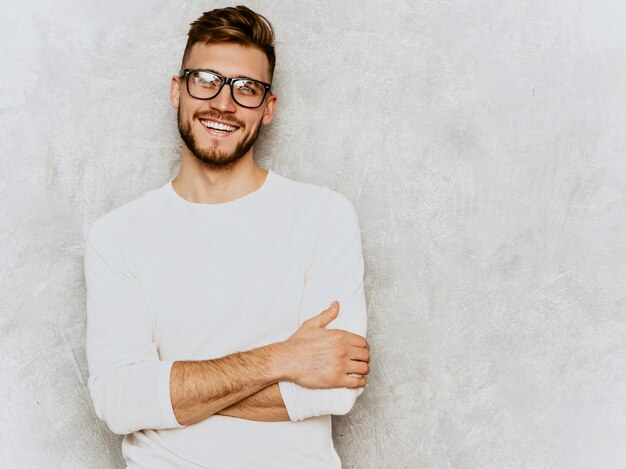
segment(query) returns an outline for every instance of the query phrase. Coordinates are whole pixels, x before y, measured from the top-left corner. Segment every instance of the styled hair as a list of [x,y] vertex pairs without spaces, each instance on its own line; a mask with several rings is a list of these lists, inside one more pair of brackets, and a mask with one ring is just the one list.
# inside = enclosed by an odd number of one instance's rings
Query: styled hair
[[263,16],[244,6],[216,9],[206,12],[191,24],[182,62],[184,66],[193,45],[197,43],[203,43],[207,45],[214,43],[226,42],[255,47],[264,52],[268,59],[270,76],[273,75],[276,60],[274,46],[274,31],[270,22]]

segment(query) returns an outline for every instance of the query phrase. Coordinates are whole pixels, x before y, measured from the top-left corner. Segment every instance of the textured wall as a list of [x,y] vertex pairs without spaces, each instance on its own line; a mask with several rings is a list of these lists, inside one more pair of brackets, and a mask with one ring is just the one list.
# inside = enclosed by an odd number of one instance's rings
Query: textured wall
[[[625,208],[626,146],[626,6],[622,0],[497,0],[345,1],[250,2],[273,21],[277,31],[279,61],[275,83],[280,98],[278,116],[257,147],[260,163],[290,177],[331,187],[351,198],[360,216],[366,262],[373,369],[369,386],[351,415],[334,420],[335,439],[346,468],[619,468],[626,459],[626,212]],[[168,100],[169,78],[178,68],[188,23],[205,10],[225,4],[212,2],[41,0],[0,3],[0,288],[0,396],[0,467],[121,468],[120,441],[95,418],[86,388],[84,284],[82,270],[83,238],[95,217],[164,183],[178,170],[178,136]]]

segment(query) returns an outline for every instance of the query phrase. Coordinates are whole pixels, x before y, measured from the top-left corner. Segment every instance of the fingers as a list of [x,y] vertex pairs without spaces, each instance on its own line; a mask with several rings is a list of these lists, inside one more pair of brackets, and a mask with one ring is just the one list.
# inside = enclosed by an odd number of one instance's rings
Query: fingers
[[349,368],[350,371],[345,375],[344,386],[350,388],[357,388],[364,387],[367,383],[368,376],[370,372],[370,368],[369,363],[361,361],[353,361]]
[[366,339],[360,335],[352,333],[347,331],[341,330],[345,337],[345,341],[350,345],[357,347],[365,348],[369,350],[369,345]]
[[356,373],[352,373],[350,374],[346,374],[344,382],[342,384],[343,387],[352,388],[360,388],[364,387],[367,383],[367,376],[362,376]]
[[352,361],[349,366],[347,374],[351,375],[355,374],[361,376],[365,376],[369,375],[370,371],[370,367],[369,363],[361,361]]
[[351,347],[349,354],[349,359],[368,363],[370,362],[370,355],[368,350],[364,348],[358,347]]

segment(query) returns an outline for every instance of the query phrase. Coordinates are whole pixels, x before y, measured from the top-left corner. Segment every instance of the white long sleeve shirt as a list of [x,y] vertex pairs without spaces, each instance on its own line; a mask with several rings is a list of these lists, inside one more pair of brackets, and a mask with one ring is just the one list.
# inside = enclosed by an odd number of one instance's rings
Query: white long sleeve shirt
[[125,435],[122,450],[129,468],[269,468],[328,469],[342,466],[332,443],[330,414],[347,414],[361,389],[309,389],[290,382],[279,382],[279,388],[291,420],[286,422],[261,422],[215,415],[195,424],[182,427],[175,419],[169,395],[169,377],[173,361],[213,359],[287,339],[305,320],[320,313],[335,299],[341,304],[339,317],[327,327],[342,329],[366,336],[366,308],[363,287],[363,260],[358,220],[352,204],[342,195],[327,188],[296,182],[270,171],[261,188],[237,200],[220,204],[197,204],[181,198],[169,183],[100,217],[90,228],[85,249],[85,274],[87,289],[87,355],[90,375],[88,385],[97,415],[116,433]]

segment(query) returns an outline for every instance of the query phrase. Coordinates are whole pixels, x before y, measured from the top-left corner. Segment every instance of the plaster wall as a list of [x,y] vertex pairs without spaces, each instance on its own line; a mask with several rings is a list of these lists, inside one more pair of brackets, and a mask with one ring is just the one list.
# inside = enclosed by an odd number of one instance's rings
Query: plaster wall
[[[328,186],[347,195],[359,212],[366,263],[366,285],[373,359],[370,383],[350,415],[334,419],[334,438],[345,468],[621,468],[626,460],[626,184],[626,3],[616,0],[496,0],[325,1],[247,2],[273,22],[278,37],[275,89],[280,99],[277,118],[262,136],[256,151],[259,163],[291,178]],[[179,137],[168,99],[169,77],[178,70],[188,24],[203,11],[226,4],[206,1],[43,0],[0,3],[0,357],[0,467],[121,468],[120,440],[95,418],[86,386],[84,286],[82,268],[84,236],[96,217],[161,185],[177,173]]]

